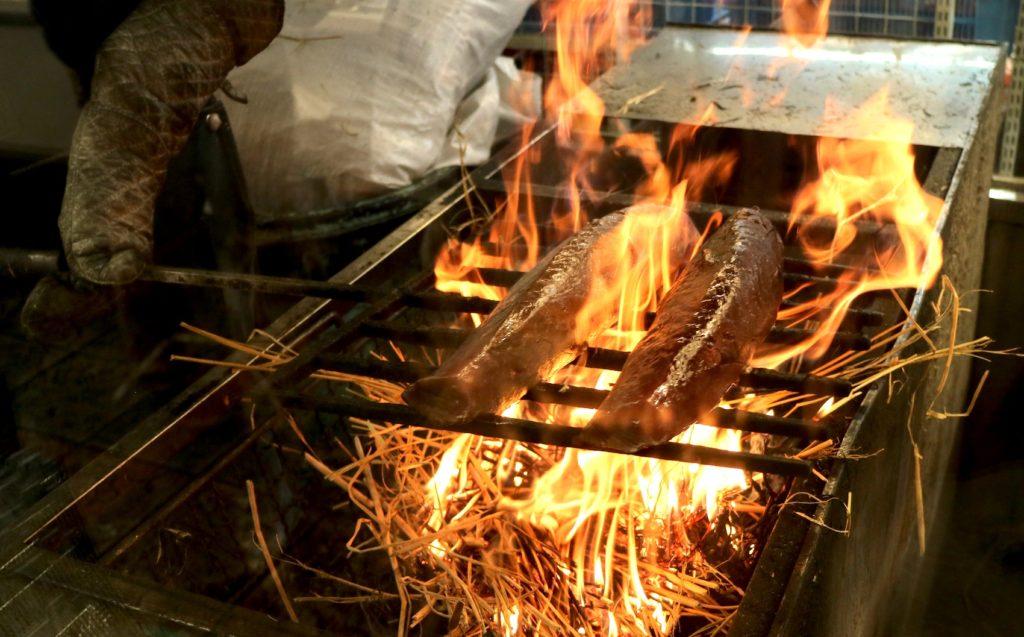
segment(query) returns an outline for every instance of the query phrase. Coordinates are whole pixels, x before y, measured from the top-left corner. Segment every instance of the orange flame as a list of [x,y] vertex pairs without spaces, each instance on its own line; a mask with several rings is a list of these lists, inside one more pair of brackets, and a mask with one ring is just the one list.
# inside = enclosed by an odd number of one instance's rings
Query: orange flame
[[[701,238],[686,215],[686,197],[728,179],[737,158],[731,154],[686,161],[685,153],[698,128],[680,125],[668,140],[672,167],[667,166],[653,134],[626,131],[607,149],[601,131],[605,105],[587,84],[608,65],[609,55],[622,60],[638,45],[650,15],[630,0],[564,0],[546,4],[545,20],[554,27],[558,57],[557,71],[545,95],[546,112],[557,124],[556,140],[567,165],[565,184],[569,207],[550,211],[548,225],[539,225],[531,176],[537,160],[533,152],[523,152],[504,170],[507,196],[484,238],[468,243],[452,240],[434,266],[438,290],[501,299],[507,290],[484,284],[477,267],[527,270],[538,263],[541,243],[551,245],[578,231],[588,220],[586,202],[599,196],[598,188],[629,189],[637,201],[620,227],[600,248],[618,256],[607,261],[617,267],[616,285],[594,290],[583,312],[607,312],[608,307],[618,308],[614,327],[592,341],[591,345],[630,351],[643,336],[645,312],[654,311],[679,270],[670,256]],[[652,617],[664,632],[672,620],[661,604],[646,592],[646,577],[638,567],[638,550],[652,546],[682,519],[695,515],[716,519],[723,491],[746,488],[750,479],[742,471],[664,462],[603,453],[569,450],[548,471],[529,480],[529,493],[506,496],[499,505],[523,523],[548,532],[554,544],[562,547],[573,568],[575,586],[596,585],[626,613],[609,611],[597,619],[610,635],[644,628],[639,616]],[[445,523],[446,497],[456,491],[469,453],[469,436],[459,436],[442,457],[427,490],[431,529]],[[594,410],[520,402],[509,408],[504,415],[583,426],[592,417]],[[619,373],[580,366],[562,369],[552,381],[604,389],[611,388]],[[681,441],[740,450],[741,432],[697,425],[680,436]],[[631,184],[609,183],[602,170],[617,176],[623,161],[638,168],[639,182]],[[612,566],[625,544],[628,577],[618,582]],[[507,471],[515,488],[525,483],[510,455],[500,471]],[[506,628],[519,624],[517,609],[507,609],[495,620]],[[449,548],[436,539],[429,548],[437,557]],[[533,127],[525,128],[520,141],[524,147],[531,142]],[[707,121],[715,116],[709,104]],[[621,623],[630,616],[634,626]]]
[[[738,157],[732,153],[693,159],[685,155],[699,127],[680,125],[672,132],[664,159],[656,138],[646,133],[624,131],[608,149],[602,135],[605,105],[588,84],[615,59],[622,60],[641,43],[650,15],[633,0],[554,0],[545,4],[545,25],[554,29],[557,57],[556,73],[543,97],[547,114],[556,124],[559,156],[564,160],[565,207],[543,212],[547,223],[538,223],[538,199],[534,196],[532,174],[539,158],[531,145],[535,127],[525,126],[520,141],[523,150],[503,171],[507,194],[485,234],[468,244],[453,238],[434,264],[438,290],[500,300],[507,290],[484,283],[478,268],[500,268],[524,271],[537,265],[543,245],[552,245],[578,231],[588,220],[588,202],[609,188],[632,191],[637,202],[620,229],[608,239],[618,267],[618,284],[596,291],[584,312],[618,307],[615,325],[589,343],[594,346],[631,351],[644,335],[644,313],[654,311],[676,274],[668,254],[683,241],[695,247],[722,218],[717,214],[700,234],[686,222],[686,200],[729,180]],[[728,496],[748,487],[755,477],[738,470],[659,461],[598,452],[566,450],[541,475],[524,475],[514,452],[503,451],[497,469],[515,489],[498,506],[521,522],[546,532],[571,565],[567,573],[582,598],[583,586],[599,586],[610,607],[592,611],[601,633],[648,632],[650,617],[664,633],[672,620],[659,600],[647,592],[650,575],[638,566],[642,554],[652,559],[670,539],[679,551],[694,552],[681,528],[696,516],[714,523]],[[826,351],[848,310],[861,295],[872,291],[931,284],[940,268],[941,243],[934,231],[942,201],[926,193],[915,178],[910,124],[891,116],[884,90],[858,109],[851,124],[877,133],[873,140],[820,139],[817,148],[817,170],[793,198],[789,227],[808,260],[820,266],[839,263],[862,267],[841,279],[836,288],[780,310],[779,319],[817,327],[812,335],[797,345],[763,351],[752,364],[775,367],[803,356],[818,356]],[[426,490],[430,527],[436,529],[448,522],[448,498],[464,482],[471,436],[460,436],[445,452]],[[799,46],[814,46],[826,35],[829,1],[784,0],[782,25]],[[519,402],[504,415],[582,426],[591,419],[594,410]],[[675,441],[740,451],[745,439],[740,431],[696,424]],[[558,371],[550,381],[608,390],[619,372],[571,366]],[[503,609],[495,620],[510,635],[521,627],[517,606]],[[635,184],[618,183],[617,162],[629,160],[641,176]],[[749,395],[731,407],[764,411],[764,401]],[[435,539],[429,549],[439,558],[452,548]],[[611,567],[616,560],[626,560],[626,577]],[[715,110],[709,105],[702,123],[714,122]],[[876,237],[869,251],[859,247],[868,237]]]
[[817,45],[827,34],[829,23],[828,17],[831,0],[782,0],[782,23],[783,29],[791,38],[796,45],[807,48]]
[[[819,138],[817,149],[818,177],[804,184],[794,198],[790,215],[790,232],[794,232],[807,258],[820,267],[839,262],[854,266],[830,292],[780,312],[780,320],[815,319],[821,322],[813,335],[794,346],[762,355],[755,364],[773,366],[806,352],[815,358],[824,353],[850,308],[859,297],[871,292],[932,285],[941,268],[942,243],[936,229],[943,201],[925,191],[915,175],[915,160],[911,144],[912,124],[888,111],[888,89],[881,89],[850,116],[848,123],[855,130],[874,131],[870,139]],[[869,242],[868,249],[850,249],[858,242]],[[826,115],[834,105],[826,107]]]

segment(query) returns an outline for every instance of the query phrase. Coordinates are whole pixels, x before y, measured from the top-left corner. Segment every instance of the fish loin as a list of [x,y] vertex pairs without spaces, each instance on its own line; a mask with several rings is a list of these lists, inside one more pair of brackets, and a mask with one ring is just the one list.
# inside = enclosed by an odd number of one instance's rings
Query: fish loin
[[714,408],[741,373],[773,325],[782,297],[782,241],[769,221],[756,210],[743,210],[735,214],[707,240],[661,302],[653,325],[628,358],[619,378],[582,435],[585,442],[613,449],[632,451],[670,440]]
[[[619,296],[617,291],[625,270],[642,259],[643,243],[624,239],[622,230],[629,214],[646,214],[651,207],[639,206],[626,212],[612,213],[589,224],[573,236],[565,240],[534,268],[520,279],[487,318],[453,354],[446,358],[435,373],[416,382],[403,395],[405,402],[432,420],[459,422],[484,413],[498,414],[522,397],[525,391],[570,362],[582,352],[588,341],[611,326],[616,319]],[[669,251],[669,260],[677,270],[683,267],[691,245],[680,239]]]

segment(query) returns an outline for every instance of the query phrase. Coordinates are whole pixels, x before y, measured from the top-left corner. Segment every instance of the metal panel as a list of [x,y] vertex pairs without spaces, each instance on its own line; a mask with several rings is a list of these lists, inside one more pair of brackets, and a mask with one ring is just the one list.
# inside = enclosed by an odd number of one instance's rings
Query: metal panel
[[[874,388],[844,439],[842,452],[879,453],[878,457],[843,464],[830,478],[822,496],[829,499],[814,516],[820,522],[840,529],[847,519],[843,504],[848,492],[853,494],[853,522],[849,536],[842,536],[817,525],[811,527],[773,626],[771,635],[862,635],[909,634],[921,610],[915,587],[927,580],[928,568],[938,568],[921,557],[915,536],[918,522],[915,507],[911,432],[921,454],[921,480],[929,542],[944,511],[944,488],[951,472],[951,456],[960,433],[956,421],[933,418],[929,411],[959,412],[966,397],[970,360],[955,360],[944,392],[938,396],[942,365],[911,368],[902,380],[900,397],[886,401],[885,387]],[[970,142],[957,160],[938,228],[943,238],[944,273],[960,291],[980,288],[990,181],[999,121],[1002,83],[994,74],[979,119],[971,121]],[[970,308],[956,325],[958,343],[974,337],[979,296],[965,294],[962,307]],[[942,286],[934,286],[916,293],[911,311],[927,323]],[[951,339],[949,324],[932,336],[940,343]]]
[[630,63],[617,67],[596,82],[611,114],[625,110],[632,118],[699,124],[710,114],[714,115],[709,125],[797,134],[873,139],[886,134],[869,121],[854,126],[843,120],[881,89],[888,88],[890,112],[913,122],[913,144],[950,147],[966,145],[981,108],[992,72],[1001,59],[1000,45],[927,42],[839,36],[828,36],[820,48],[802,49],[789,47],[787,37],[771,32],[743,32],[694,28],[667,28],[650,45],[636,53]]

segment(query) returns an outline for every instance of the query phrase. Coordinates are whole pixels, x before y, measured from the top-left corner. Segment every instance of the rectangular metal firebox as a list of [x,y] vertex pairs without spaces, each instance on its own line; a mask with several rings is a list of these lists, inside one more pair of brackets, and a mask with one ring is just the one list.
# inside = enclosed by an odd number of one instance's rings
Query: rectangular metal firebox
[[[247,635],[352,634],[360,614],[335,608],[294,623],[285,621],[259,553],[252,550],[244,481],[252,478],[267,499],[264,522],[277,530],[285,551],[298,557],[336,522],[322,484],[298,476],[282,447],[282,420],[266,417],[282,404],[308,406],[314,398],[300,393],[301,374],[323,359],[400,379],[410,369],[367,367],[338,346],[359,338],[416,339],[439,346],[460,336],[440,329],[406,330],[390,319],[408,306],[428,310],[487,311],[477,300],[452,301],[422,287],[424,268],[464,207],[467,190],[484,197],[501,195],[500,171],[515,157],[508,149],[437,199],[331,279],[332,283],[394,291],[373,303],[305,298],[282,316],[268,330],[301,354],[268,377],[218,367],[147,419],[47,495],[11,527],[0,531],[0,623],[16,634],[190,635],[217,632]],[[691,204],[696,218],[743,205],[759,205],[784,228],[786,203],[786,162],[797,161],[791,140],[812,145],[816,136],[875,139],[886,135],[869,122],[848,117],[858,105],[886,90],[891,113],[912,122],[917,175],[928,191],[944,200],[939,229],[943,240],[944,273],[962,293],[979,287],[988,191],[999,123],[1004,52],[996,45],[829,37],[816,49],[794,49],[777,33],[672,27],[595,83],[607,103],[608,130],[643,130],[663,141],[675,123],[705,124],[701,144],[742,150],[736,178],[716,205]],[[730,631],[732,635],[832,635],[897,634],[913,617],[912,590],[927,570],[918,548],[913,449],[919,448],[927,529],[942,515],[943,488],[957,436],[955,420],[937,420],[927,412],[959,412],[967,391],[967,364],[956,360],[940,398],[933,403],[943,366],[916,366],[900,377],[898,393],[881,383],[861,398],[841,440],[841,452],[860,460],[833,460],[823,485],[810,476],[810,464],[776,456],[719,454],[683,444],[664,450],[681,458],[799,476],[824,504],[786,507],[769,536]],[[894,300],[882,298],[855,309],[839,340],[853,348],[896,316]],[[813,439],[821,433],[805,420],[735,416],[726,426]],[[318,402],[313,407],[386,420],[406,418],[400,408]],[[915,319],[927,324],[939,287],[908,292],[905,301]],[[810,385],[816,379],[754,369],[743,382]],[[796,258],[787,260],[788,281],[812,280]],[[957,327],[960,340],[974,336],[973,314],[964,314]],[[566,400],[564,396],[538,386],[530,400]],[[540,199],[562,195],[540,179],[534,191]],[[550,128],[538,131],[532,146],[542,150],[553,137]],[[771,337],[783,340],[800,336],[778,326]],[[587,363],[612,368],[622,362],[598,357]],[[530,422],[497,422],[531,434]],[[848,535],[828,530],[846,528],[849,503],[853,512]],[[815,392],[839,391],[835,384],[817,383]],[[977,295],[964,294],[963,305],[976,309]]]

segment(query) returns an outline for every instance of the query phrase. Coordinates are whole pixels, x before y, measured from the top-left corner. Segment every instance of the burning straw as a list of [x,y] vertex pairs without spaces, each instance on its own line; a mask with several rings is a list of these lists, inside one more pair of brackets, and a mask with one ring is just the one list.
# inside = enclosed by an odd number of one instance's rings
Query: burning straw
[[[606,499],[604,506],[585,508],[571,498],[546,500],[546,512],[527,506],[544,475],[566,462],[594,462],[585,452],[451,434],[353,419],[354,447],[340,447],[350,460],[342,467],[328,467],[309,450],[306,462],[343,491],[362,514],[344,547],[350,554],[383,552],[392,571],[395,591],[378,591],[350,581],[354,595],[329,599],[340,604],[400,600],[399,634],[407,633],[433,614],[446,617],[454,634],[481,635],[491,630],[511,635],[528,626],[537,635],[663,633],[684,616],[700,621],[709,633],[725,628],[743,595],[730,576],[749,573],[765,530],[787,498],[782,487],[760,475],[747,475],[745,485],[714,492],[711,500],[685,500],[686,494],[646,493],[634,487],[643,470],[694,471],[690,465],[631,459],[593,497]],[[844,354],[814,370],[819,374],[853,381],[853,395],[837,401],[786,392],[746,395],[729,405],[766,413],[789,413],[815,404],[822,418],[910,366],[938,361],[947,369],[958,359],[1010,352],[992,350],[988,338],[937,343],[937,335],[964,311],[952,286],[946,281],[931,325],[893,326],[876,335],[870,350]],[[379,402],[400,402],[402,385],[321,369],[313,376]],[[793,452],[794,457],[823,459],[837,451],[831,439]],[[292,352],[275,342],[272,354],[237,343],[247,352],[261,351],[271,367],[285,361]],[[767,438],[752,433],[743,443],[748,448],[764,447]],[[388,358],[407,358],[403,351],[391,343]],[[667,501],[683,497],[671,507],[660,507],[648,498]],[[433,363],[431,353],[420,351],[414,355]]]
[[[350,552],[386,551],[393,568],[397,588],[413,605],[409,621],[400,627],[400,635],[433,612],[450,618],[449,625],[463,634],[484,634],[488,628],[513,634],[519,626],[530,627],[537,634],[605,634],[610,626],[628,627],[651,626],[664,631],[680,614],[700,616],[720,625],[734,608],[739,593],[699,550],[700,537],[684,523],[673,528],[664,521],[638,519],[631,507],[619,505],[587,521],[568,544],[559,544],[551,529],[529,523],[517,516],[515,500],[529,485],[530,476],[541,474],[556,463],[559,450],[510,442],[434,433],[407,427],[384,426],[364,421],[354,423],[371,452],[356,448],[348,465],[332,470],[308,455],[311,465],[344,490],[363,515],[346,546]],[[365,390],[371,400],[397,401],[400,387],[378,384]],[[594,545],[602,550],[586,565],[578,559]],[[721,516],[740,527],[742,514],[726,509]],[[601,542],[602,536],[615,536],[616,542]],[[651,542],[655,534],[662,536],[661,542]],[[641,595],[627,595],[627,591],[642,591]],[[722,604],[722,596],[734,601]]]
[[[385,592],[355,584],[351,598],[335,597],[339,603],[364,603],[382,597],[399,603],[398,635],[406,634],[434,615],[447,618],[450,634],[608,635],[665,633],[679,621],[692,630],[714,633],[725,628],[742,599],[742,590],[790,486],[769,476],[726,469],[480,438],[348,418],[355,435],[350,448],[337,443],[348,459],[342,466],[328,466],[310,451],[307,461],[362,513],[345,545],[349,554],[376,553],[387,557],[395,588]],[[847,311],[862,294],[931,286],[941,269],[941,242],[935,229],[942,201],[925,192],[915,176],[909,124],[891,116],[883,90],[860,110],[864,130],[886,129],[885,140],[818,140],[818,176],[799,188],[790,216],[796,238],[812,266],[842,263],[838,256],[861,258],[830,292],[782,311],[779,319],[815,328],[814,337],[794,347],[764,353],[757,365],[796,369],[825,354]],[[435,265],[438,290],[499,299],[503,293],[476,276],[483,267],[525,271],[537,264],[543,243],[551,245],[577,232],[587,220],[587,206],[605,150],[601,130],[605,106],[589,85],[609,50],[624,57],[640,40],[620,36],[643,31],[634,3],[563,0],[549,4],[558,42],[558,71],[544,98],[561,151],[573,150],[565,181],[567,207],[552,210],[542,243],[531,190],[532,152],[521,152],[505,169],[507,199],[493,211],[470,207],[469,224],[493,222],[471,245],[453,237]],[[868,351],[846,353],[813,369],[815,374],[849,380],[855,391],[841,400],[783,391],[740,396],[721,406],[777,415],[816,413],[820,419],[841,416],[881,381],[896,392],[901,371],[912,365],[941,363],[944,387],[954,360],[992,353],[987,337],[958,343],[956,326],[963,309],[951,284],[945,280],[930,326],[896,325],[876,335]],[[671,135],[670,152],[679,162],[647,161],[657,145],[651,135],[623,133],[612,150],[631,153],[650,171],[634,192],[640,202],[668,205],[681,212],[703,185],[726,184],[736,159],[727,156],[681,161],[696,127],[680,127]],[[666,269],[649,278],[648,294],[623,295],[619,330],[605,346],[629,350],[644,333],[622,324],[621,318],[653,310],[674,275]],[[769,437],[697,424],[676,441],[760,452],[779,443]],[[381,402],[400,402],[401,385],[323,369],[312,375],[322,383]],[[267,373],[295,355],[285,345],[271,341],[265,348],[219,340],[254,357],[244,368]],[[516,405],[515,415],[564,424],[585,424],[592,410]],[[866,223],[895,229],[894,241],[856,255],[846,251]],[[608,389],[616,373],[573,368],[549,380]],[[823,9],[788,20],[814,36],[800,42],[810,47],[821,35]],[[825,461],[838,450],[822,442],[803,449],[781,448],[792,456]],[[393,345],[380,358],[436,363],[433,352],[406,352]],[[823,224],[836,228],[824,244],[815,229]],[[930,410],[935,418],[961,416]],[[525,147],[533,128],[526,127],[522,139]],[[946,323],[951,337],[938,342]],[[465,191],[468,206],[477,193]]]

